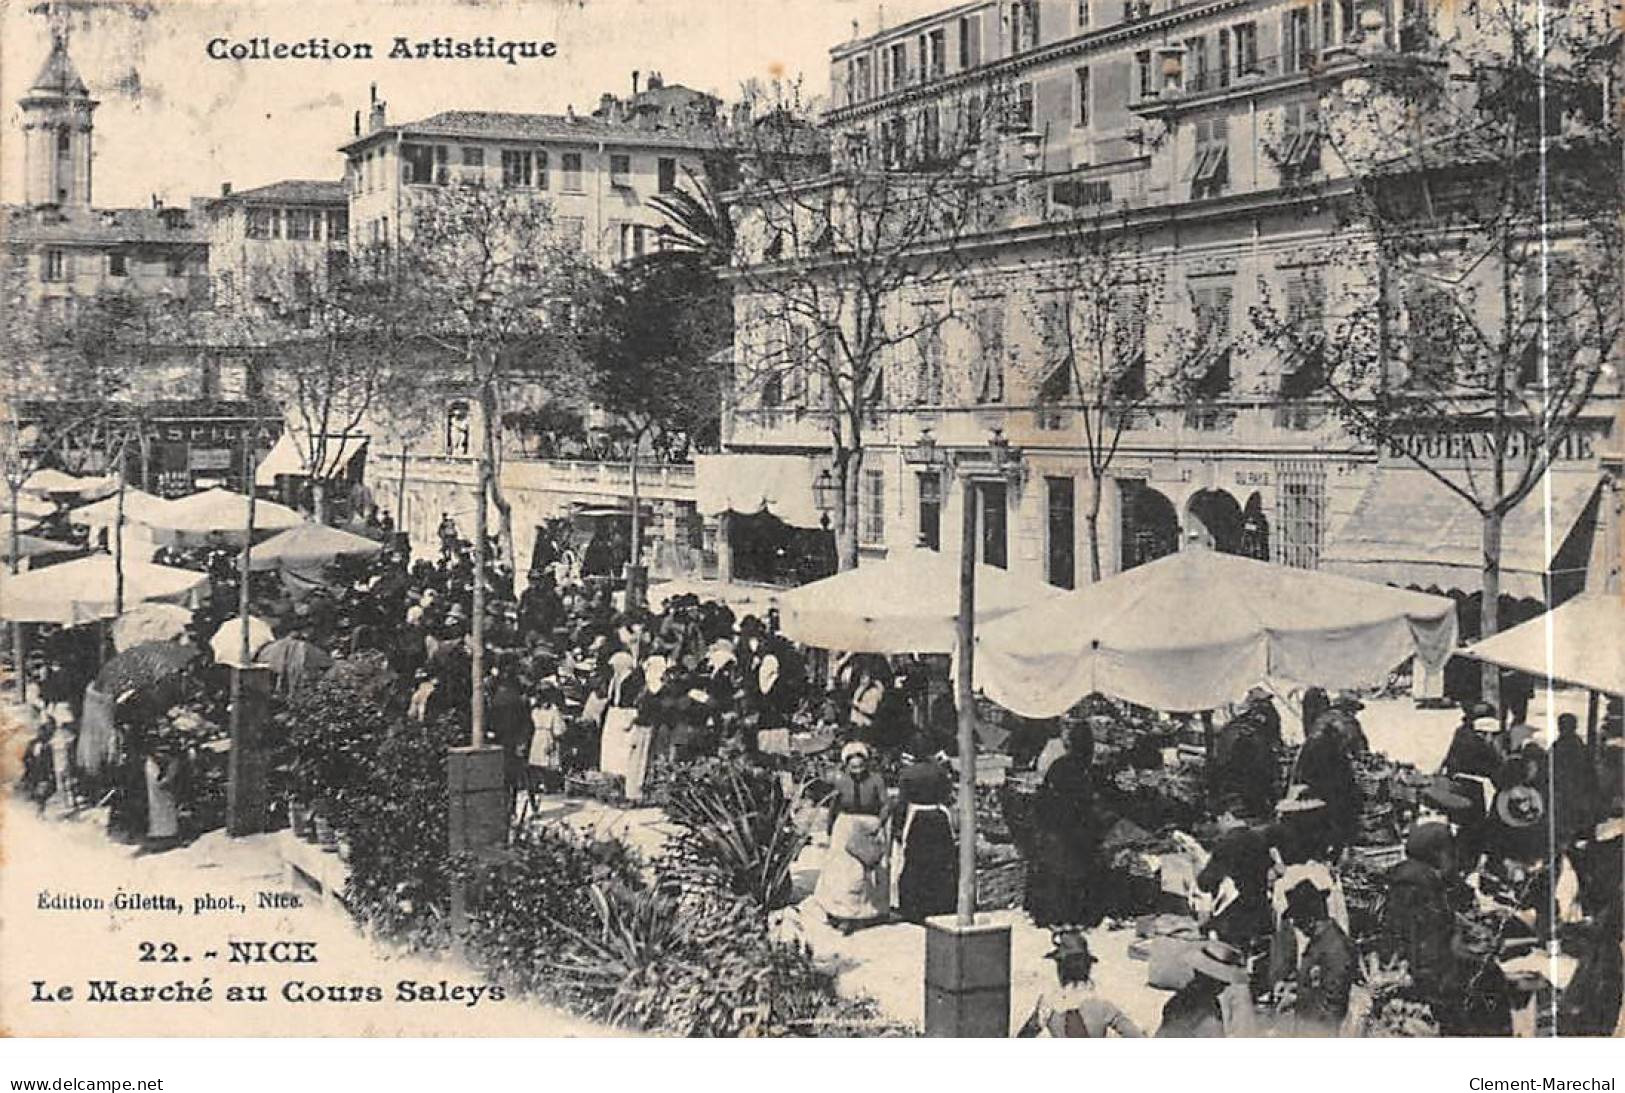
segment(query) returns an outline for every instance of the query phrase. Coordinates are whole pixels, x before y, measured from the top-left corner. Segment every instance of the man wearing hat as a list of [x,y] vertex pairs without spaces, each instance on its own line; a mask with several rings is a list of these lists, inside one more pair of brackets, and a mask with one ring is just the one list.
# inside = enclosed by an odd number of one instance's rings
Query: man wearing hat
[[1097,995],[1091,971],[1096,962],[1083,932],[1064,928],[1052,933],[1053,947],[1045,956],[1054,962],[1060,989],[1041,993],[1033,1011],[1015,1035],[1022,1038],[1046,1035],[1053,1037],[1103,1038],[1113,1031],[1124,1038],[1141,1038],[1145,1034],[1116,1005]]
[[1478,703],[1466,710],[1463,721],[1456,729],[1440,769],[1441,773],[1452,775],[1469,775],[1486,779],[1494,778],[1502,763],[1502,755],[1495,742],[1501,730],[1493,708],[1485,703]]
[[1450,940],[1455,926],[1450,894],[1455,865],[1455,846],[1449,827],[1440,823],[1422,823],[1412,830],[1405,845],[1406,859],[1389,871],[1387,896],[1379,931],[1378,951],[1384,960],[1404,958],[1417,985],[1428,998],[1437,997],[1449,971],[1451,961]]
[[1249,1022],[1251,1002],[1246,996],[1249,974],[1244,955],[1233,946],[1214,938],[1191,947],[1184,956],[1192,974],[1189,982],[1175,993],[1164,1006],[1157,1038],[1220,1038],[1232,1034],[1243,1035]]
[[1358,966],[1358,954],[1344,930],[1328,914],[1328,892],[1307,879],[1297,882],[1286,894],[1286,909],[1271,952],[1271,980],[1280,995],[1282,986],[1290,984],[1293,998],[1292,1010],[1296,1034],[1308,1036],[1337,1036],[1348,1011],[1350,991]]

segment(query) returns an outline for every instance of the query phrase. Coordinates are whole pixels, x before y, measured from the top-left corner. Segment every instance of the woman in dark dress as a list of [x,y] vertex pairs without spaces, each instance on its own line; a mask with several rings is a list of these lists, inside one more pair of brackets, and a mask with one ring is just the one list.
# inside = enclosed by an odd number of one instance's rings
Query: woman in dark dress
[[902,863],[898,884],[898,908],[901,918],[921,924],[928,916],[948,913],[955,910],[958,874],[956,845],[949,812],[954,798],[952,783],[942,765],[930,755],[930,748],[923,738],[917,738],[908,747],[907,764],[900,773],[898,787],[903,816],[900,835]]
[[1097,865],[1099,839],[1090,774],[1094,741],[1086,723],[1073,726],[1067,737],[1067,752],[1049,767],[1035,802],[1033,844],[1025,906],[1037,925],[1093,925],[1098,918]]

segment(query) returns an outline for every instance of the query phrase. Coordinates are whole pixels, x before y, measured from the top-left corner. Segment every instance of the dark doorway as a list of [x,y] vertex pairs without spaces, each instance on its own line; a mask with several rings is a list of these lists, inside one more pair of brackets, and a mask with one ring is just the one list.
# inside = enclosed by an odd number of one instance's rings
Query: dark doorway
[[1168,498],[1142,481],[1134,479],[1119,479],[1120,511],[1121,569],[1126,570],[1179,550],[1179,525],[1176,510]]
[[1069,477],[1047,477],[1046,484],[1048,523],[1046,577],[1049,583],[1059,588],[1070,589],[1075,588],[1075,480]]
[[979,487],[982,499],[982,563],[999,568],[1008,568],[1008,489],[1004,483],[982,483]]
[[942,476],[937,472],[920,472],[917,477],[919,495],[918,542],[920,546],[933,551],[940,551],[941,537]]
[[1262,561],[1269,561],[1271,557],[1270,529],[1268,519],[1263,510],[1262,498],[1258,492],[1254,492],[1249,498],[1243,512],[1243,519],[1240,554]]
[[834,534],[827,530],[798,528],[784,523],[769,513],[747,514],[734,513],[729,520],[729,536],[733,559],[733,576],[735,580],[790,586],[811,582],[833,574],[837,567]]
[[1244,517],[1241,507],[1230,494],[1222,490],[1202,490],[1192,496],[1187,511],[1193,522],[1192,533],[1205,532],[1205,539],[1212,550],[1229,554],[1242,554]]

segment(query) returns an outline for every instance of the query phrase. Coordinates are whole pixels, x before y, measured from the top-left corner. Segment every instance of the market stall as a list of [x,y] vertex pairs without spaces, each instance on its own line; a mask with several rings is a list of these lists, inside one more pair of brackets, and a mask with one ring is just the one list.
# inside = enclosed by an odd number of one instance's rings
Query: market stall
[[1450,599],[1198,549],[1188,549],[994,620],[978,632],[975,683],[999,705],[1028,717],[1058,717],[1090,693],[1103,693],[1158,710],[1207,711],[1237,700],[1252,686],[1266,679],[1331,688],[1374,686],[1411,655],[1439,668],[1456,645],[1456,610]]
[[[285,580],[292,578],[306,585],[320,583],[323,569],[337,558],[368,558],[382,550],[382,543],[348,532],[316,523],[304,523],[276,534],[254,548],[250,563],[253,571],[277,570]],[[257,507],[255,523],[259,523],[259,511]]]
[[[781,632],[793,641],[820,648],[875,653],[951,654],[955,647],[959,594],[959,562],[955,556],[927,550],[912,550],[787,591],[778,598]],[[979,565],[976,577],[978,626],[1060,595],[1059,588],[991,566]]]
[[1526,673],[1539,679],[1548,678],[1616,695],[1625,694],[1625,605],[1618,595],[1592,593],[1577,596],[1552,611],[1483,640],[1462,651],[1462,655]]
[[[138,519],[126,518],[151,528],[156,541],[166,546],[241,545],[247,528],[248,497],[217,487],[170,502],[163,508],[143,515]],[[269,501],[257,501],[254,508],[254,530],[257,535],[298,527],[306,522],[301,515],[290,508]]]
[[[69,626],[115,617],[118,597],[116,563],[112,556],[99,554],[40,570],[16,575],[0,575],[0,619],[13,622],[48,623]],[[126,559],[123,565],[122,603],[127,607],[149,600],[197,605],[205,594],[209,584],[207,574]]]
[[107,496],[118,489],[117,477],[78,477],[53,468],[47,468],[36,471],[25,479],[20,491],[43,497],[58,497],[91,500]]

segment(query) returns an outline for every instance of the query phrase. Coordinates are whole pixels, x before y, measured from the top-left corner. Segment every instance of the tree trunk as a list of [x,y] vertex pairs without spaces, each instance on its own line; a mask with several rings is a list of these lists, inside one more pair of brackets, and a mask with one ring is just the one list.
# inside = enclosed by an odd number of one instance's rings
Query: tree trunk
[[956,621],[957,671],[955,686],[959,764],[958,793],[959,820],[956,919],[960,925],[972,925],[975,919],[976,863],[976,794],[975,789],[976,713],[973,690],[975,639],[974,619],[976,543],[978,512],[973,500],[974,486],[966,479],[962,514],[959,571],[959,613]]
[[403,442],[400,457],[400,471],[396,490],[397,496],[396,501],[395,522],[396,532],[406,531],[406,524],[404,506],[407,474],[408,452],[407,445]]
[[1102,578],[1099,519],[1103,478],[1095,475],[1092,479],[1092,492],[1089,511],[1086,516],[1086,522],[1090,564],[1091,582],[1098,583]]
[[483,446],[478,464],[475,517],[474,575],[471,629],[470,669],[471,689],[471,746],[476,749],[485,747],[484,661],[485,643],[485,588],[487,557],[487,495],[490,473],[487,450]]
[[837,485],[836,527],[838,572],[857,568],[859,553],[860,488],[862,459],[862,451],[849,451],[838,455],[835,461]]
[[630,470],[631,511],[630,518],[630,553],[625,582],[625,607],[629,611],[639,608],[643,605],[642,534],[639,464],[641,434],[634,436],[629,460]]
[[517,574],[516,555],[512,523],[512,508],[500,486],[498,471],[500,464],[497,440],[500,424],[497,420],[496,392],[490,381],[481,384],[480,395],[482,418],[482,446],[485,469],[483,476],[491,501],[495,503],[499,516],[499,534],[503,544],[510,573]]
[[[1484,515],[1482,527],[1482,563],[1480,629],[1480,641],[1497,633],[1499,624],[1499,599],[1501,583],[1501,567],[1502,533],[1504,516],[1497,508]],[[1499,680],[1500,668],[1485,661],[1482,665],[1482,700],[1499,708],[1500,696]]]
[[312,491],[313,515],[316,522],[323,525],[328,524],[326,479],[319,473],[312,478]]
[[[23,627],[22,623],[13,623],[11,627],[11,642],[13,658],[14,682],[18,704],[26,701],[25,653]],[[10,521],[10,551],[8,559],[8,570],[14,577],[20,570],[18,543],[20,532],[20,515],[18,511],[21,481],[12,481],[9,485],[11,506]]]
[[124,468],[123,449],[121,445],[116,511],[113,533],[113,553],[115,576],[115,594],[114,598],[115,618],[124,613],[125,572],[124,567],[124,544],[123,527],[125,518],[126,478]]

